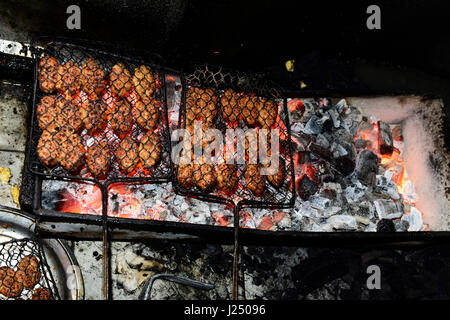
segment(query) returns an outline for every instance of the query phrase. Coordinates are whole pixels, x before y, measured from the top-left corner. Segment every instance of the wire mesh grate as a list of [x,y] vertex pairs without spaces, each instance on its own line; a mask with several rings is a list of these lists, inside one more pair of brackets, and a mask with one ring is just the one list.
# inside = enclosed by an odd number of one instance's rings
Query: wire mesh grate
[[30,239],[22,239],[20,240],[15,240],[3,243],[0,243],[0,300],[52,300],[59,299],[58,290],[46,260],[45,255],[41,246],[38,242]]

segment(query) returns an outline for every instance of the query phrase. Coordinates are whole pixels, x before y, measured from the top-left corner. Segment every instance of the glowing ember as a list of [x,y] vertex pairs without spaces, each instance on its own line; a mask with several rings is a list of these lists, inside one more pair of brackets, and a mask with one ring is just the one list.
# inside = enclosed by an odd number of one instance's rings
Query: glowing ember
[[[414,191],[414,185],[413,181],[409,180],[406,167],[399,148],[394,147],[394,149],[391,155],[383,154],[380,153],[380,148],[378,140],[379,128],[375,119],[371,117],[370,122],[374,129],[370,130],[358,131],[355,140],[361,139],[369,142],[365,147],[375,153],[381,160],[381,166],[387,171],[392,172],[392,180],[397,187],[397,190],[399,194],[403,195],[403,204],[407,204],[415,206],[417,201],[417,197]],[[403,146],[401,135],[394,140],[394,146]]]

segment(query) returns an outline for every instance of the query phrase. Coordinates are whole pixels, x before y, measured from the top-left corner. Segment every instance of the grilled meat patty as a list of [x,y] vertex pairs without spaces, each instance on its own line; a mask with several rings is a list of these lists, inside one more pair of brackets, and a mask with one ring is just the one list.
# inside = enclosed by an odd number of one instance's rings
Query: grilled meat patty
[[134,120],[133,121],[132,109],[129,103],[125,99],[120,101],[115,101],[109,111],[108,118],[110,124],[115,133],[120,137],[124,137],[132,128]]
[[23,284],[15,279],[16,277],[16,271],[8,267],[4,266],[0,268],[0,294],[8,298],[14,298],[19,296],[22,292],[23,288]]
[[217,97],[212,89],[203,89],[195,87],[189,87],[187,91],[186,100],[186,119],[187,124],[191,124],[196,120],[202,120],[208,123],[212,123],[213,120],[217,114],[218,111],[217,106]]
[[274,102],[263,99],[262,98],[261,103],[257,104],[258,108],[259,106],[257,121],[262,128],[267,128],[267,129],[271,127],[275,124],[278,112],[278,107]]
[[53,299],[49,290],[45,288],[36,288],[33,293],[32,298],[32,300],[53,300]]
[[110,168],[110,164],[111,154],[109,146],[106,142],[95,142],[93,145],[87,148],[86,157],[86,163],[88,168],[92,174],[96,177],[104,175],[108,172]]
[[198,187],[202,190],[205,191],[209,189],[215,184],[216,180],[216,172],[213,164],[205,163],[194,163],[193,166],[193,181],[196,185]]
[[227,121],[232,123],[237,122],[239,118],[241,113],[241,108],[239,102],[239,95],[235,91],[231,89],[227,89],[222,95],[220,99],[221,111],[223,119]]
[[139,157],[143,167],[149,169],[153,167],[159,160],[162,152],[162,148],[159,136],[156,133],[148,131],[150,132],[145,133],[141,139],[139,145]]
[[120,142],[118,149],[116,153],[117,160],[122,171],[123,171],[127,174],[129,174],[135,170],[139,162],[139,146],[131,137],[127,136]]
[[39,260],[35,256],[30,254],[24,257],[19,263],[17,269],[17,280],[23,283],[24,287],[31,289],[39,282],[41,276]]
[[81,75],[80,80],[83,91],[87,93],[91,98],[95,99],[99,97],[105,88],[105,73],[97,61],[89,57],[83,64],[81,70]]
[[78,111],[78,116],[81,120],[84,126],[88,131],[89,134],[93,134],[104,129],[106,125],[107,119],[107,106],[102,100],[96,99],[97,100],[88,99],[80,105]]
[[244,170],[244,175],[246,187],[256,196],[261,196],[265,188],[265,182],[266,178],[260,174],[260,169],[261,169],[260,165],[254,164],[247,164]]
[[145,99],[137,101],[135,105],[132,110],[135,119],[138,125],[144,129],[148,130],[152,130],[157,126],[159,119],[160,102],[153,98],[145,98]]
[[58,75],[57,76],[58,78],[55,86],[57,90],[63,94],[67,99],[71,99],[72,96],[77,93],[81,86],[80,76],[81,72],[80,68],[73,62],[68,62],[63,65],[60,65],[57,70]]
[[231,164],[221,163],[217,167],[216,166],[218,187],[223,191],[229,193],[233,191],[237,187],[238,181],[237,171],[235,165]]
[[79,168],[83,161],[86,152],[83,144],[81,139],[79,135],[75,133],[70,133],[60,132],[55,135],[55,140],[61,141],[61,143],[58,143],[59,149],[58,161],[62,167],[68,171],[75,171]]
[[[275,187],[280,187],[284,180],[286,176],[286,172],[285,163],[284,159],[280,158],[279,159],[279,165],[278,169],[274,175],[268,175],[266,176],[269,183]],[[269,167],[270,164],[269,164],[265,166],[268,167]]]
[[56,88],[56,83],[58,80],[58,74],[57,69],[58,71],[59,64],[55,58],[49,56],[45,56],[40,59],[38,67],[38,78],[39,86],[42,91],[46,93],[52,93]]
[[37,149],[37,153],[41,163],[48,167],[56,165],[59,154],[59,146],[53,138],[53,134],[45,130],[44,130],[38,142]]
[[156,90],[156,83],[155,79],[151,70],[148,66],[142,65],[137,68],[135,68],[134,73],[132,80],[137,96],[141,99],[150,99]]
[[243,119],[247,124],[248,125],[252,126],[256,124],[258,117],[258,111],[260,108],[260,101],[257,97],[253,96],[244,96],[239,99],[239,103],[241,110],[241,114]]
[[119,63],[114,65],[112,69],[109,77],[111,85],[111,89],[113,93],[122,98],[126,96],[132,87],[132,78],[131,74],[128,70],[123,63]]

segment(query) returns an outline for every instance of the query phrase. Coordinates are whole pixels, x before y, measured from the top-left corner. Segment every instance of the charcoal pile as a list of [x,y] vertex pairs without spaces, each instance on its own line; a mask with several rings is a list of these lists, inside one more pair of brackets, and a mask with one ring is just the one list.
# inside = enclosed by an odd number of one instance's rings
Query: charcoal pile
[[414,183],[409,179],[402,156],[404,145],[401,124],[387,124],[372,116],[366,117],[360,108],[348,105],[345,99],[336,102],[326,98],[293,99],[288,102],[291,119],[292,138],[296,150],[294,155],[297,199],[294,208],[281,212],[274,210],[250,210],[241,214],[241,226],[272,230],[322,231],[420,231],[429,229],[422,221],[422,214],[416,206],[418,197],[414,189]]

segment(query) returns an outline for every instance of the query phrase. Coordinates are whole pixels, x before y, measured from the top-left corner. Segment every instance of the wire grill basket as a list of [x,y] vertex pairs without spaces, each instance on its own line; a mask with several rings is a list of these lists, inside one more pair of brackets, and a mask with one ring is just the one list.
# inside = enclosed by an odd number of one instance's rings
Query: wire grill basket
[[49,267],[45,258],[44,252],[39,242],[29,239],[22,239],[20,240],[15,240],[3,243],[0,243],[0,300],[54,300],[59,299],[58,291]]
[[173,147],[174,152],[177,156],[174,183],[177,191],[182,194],[195,196],[206,201],[226,202],[243,207],[284,207],[291,206],[295,198],[292,150],[290,138],[290,128],[286,102],[280,89],[260,77],[209,66],[198,66],[193,73],[183,79],[184,96],[179,121],[179,127],[184,129]]
[[165,86],[165,69],[142,59],[133,59],[80,45],[57,41],[53,41],[46,44],[43,49],[35,48],[34,53],[36,59],[32,126],[29,142],[29,167],[31,172],[49,178],[66,178],[88,180],[98,183],[110,183],[114,181],[135,181],[158,182],[169,181],[171,177],[170,147]]

